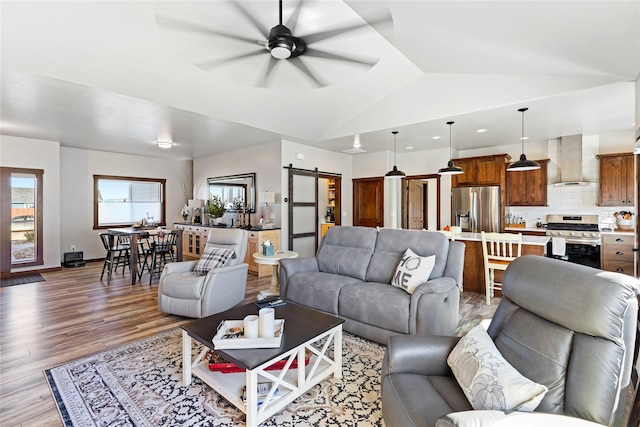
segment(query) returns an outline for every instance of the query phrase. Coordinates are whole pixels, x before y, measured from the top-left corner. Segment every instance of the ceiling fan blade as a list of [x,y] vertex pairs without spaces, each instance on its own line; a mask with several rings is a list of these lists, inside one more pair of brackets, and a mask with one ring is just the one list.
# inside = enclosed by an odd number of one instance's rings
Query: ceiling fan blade
[[266,27],[260,22],[242,6],[240,1],[232,1],[228,3],[230,3],[250,22],[259,33],[268,37],[270,29]]
[[210,70],[221,64],[236,61],[242,59],[265,54],[267,52],[263,49],[253,51],[233,56],[204,62],[196,64],[195,65],[200,68],[204,70]]
[[361,59],[352,57],[348,57],[328,52],[321,50],[311,48],[307,48],[304,55],[307,57],[314,57],[318,58],[329,59],[339,61],[343,61],[352,63],[371,67],[376,64],[380,60],[375,60]]
[[303,39],[308,44],[316,42],[352,31],[367,27],[374,27],[380,24],[393,22],[390,14],[386,13],[380,17],[367,22],[339,28],[305,35],[299,37]]
[[287,26],[290,30],[292,34],[295,33],[295,29],[298,23],[300,12],[304,3],[305,3],[305,0],[300,0],[296,6],[295,10],[294,11],[286,23],[286,28]]
[[247,37],[221,32],[195,24],[160,15],[156,15],[156,21],[159,26],[175,30],[210,35],[219,36],[246,42],[253,44],[265,44],[266,42]]
[[310,69],[304,63],[298,56],[294,58],[289,58],[287,61],[293,65],[306,75],[315,83],[317,87],[323,87],[328,85],[322,81],[312,73]]
[[256,86],[261,87],[268,87],[269,85],[270,78],[272,74],[272,72],[275,67],[275,66],[281,61],[269,55],[270,60],[269,61],[263,77],[260,81]]

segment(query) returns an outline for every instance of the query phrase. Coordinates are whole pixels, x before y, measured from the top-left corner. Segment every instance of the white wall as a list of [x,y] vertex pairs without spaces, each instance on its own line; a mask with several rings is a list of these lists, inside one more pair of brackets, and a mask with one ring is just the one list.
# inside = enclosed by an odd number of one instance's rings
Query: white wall
[[185,196],[181,185],[186,176],[190,179],[192,165],[190,160],[176,160],[62,147],[60,150],[61,180],[60,198],[62,203],[62,220],[60,225],[61,239],[61,252],[69,252],[71,245],[76,245],[78,251],[83,251],[85,260],[104,258],[104,250],[98,238],[99,230],[93,230],[93,175],[106,175],[166,179],[166,222],[169,227],[175,222],[181,222],[180,210],[185,203]]
[[43,259],[44,265],[35,267],[21,268],[14,268],[11,272],[59,267],[61,260],[61,249],[60,245],[61,233],[61,202],[60,191],[61,187],[60,172],[60,142],[20,138],[0,134],[0,166],[4,167],[38,169],[44,170],[43,179],[43,202],[42,207],[44,215],[43,220]]
[[[208,193],[207,178],[247,173],[256,173],[256,182],[257,212],[251,215],[251,224],[256,226],[264,207],[264,191],[272,191],[276,193],[275,203],[270,205],[275,216],[275,227],[280,226],[282,200],[280,157],[281,148],[279,140],[258,146],[231,151],[197,159],[193,162],[194,178],[194,197],[201,199],[208,199]],[[232,214],[225,214],[225,222],[230,223]]]

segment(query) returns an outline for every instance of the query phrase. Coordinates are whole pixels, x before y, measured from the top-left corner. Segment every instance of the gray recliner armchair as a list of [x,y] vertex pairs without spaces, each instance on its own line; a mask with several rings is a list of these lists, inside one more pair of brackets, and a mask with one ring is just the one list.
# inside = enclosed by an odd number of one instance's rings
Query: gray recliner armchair
[[201,318],[224,311],[240,303],[245,296],[248,266],[244,261],[247,248],[248,231],[240,229],[211,228],[205,248],[210,247],[225,249],[233,249],[234,255],[228,259],[225,265],[211,270],[205,275],[194,275],[193,271],[198,261],[196,260],[170,263],[166,264],[159,281],[158,294],[158,309],[166,313],[195,318]]
[[[521,374],[549,389],[534,412],[550,413],[580,418],[605,425],[619,427],[624,425],[624,407],[632,370],[638,317],[638,295],[640,291],[640,281],[631,277],[544,257],[526,255],[514,260],[505,273],[503,281],[503,296],[487,331],[502,356]],[[386,427],[457,425],[448,414],[473,410],[447,363],[448,356],[460,338],[440,336],[392,336],[389,341],[383,363],[382,378],[382,405]],[[492,425],[483,418],[483,411],[478,411],[473,425]],[[515,417],[513,425],[518,425]]]

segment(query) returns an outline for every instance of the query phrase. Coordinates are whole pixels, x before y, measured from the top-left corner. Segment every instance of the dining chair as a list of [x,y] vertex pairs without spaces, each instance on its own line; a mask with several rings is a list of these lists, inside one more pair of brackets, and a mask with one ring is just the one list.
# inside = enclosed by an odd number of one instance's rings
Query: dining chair
[[111,237],[109,233],[104,232],[99,234],[101,241],[106,252],[100,279],[102,282],[105,271],[107,271],[108,275],[107,285],[110,283],[111,276],[114,271],[117,272],[118,267],[122,267],[123,276],[126,267],[130,267],[130,245],[122,244],[121,243],[118,236]]
[[149,283],[150,286],[154,275],[160,276],[166,262],[175,262],[175,249],[177,242],[177,233],[171,232],[162,232],[151,234],[150,233],[148,238],[149,246],[145,251],[144,266],[141,271],[145,269],[149,272]]
[[521,256],[522,242],[522,234],[504,233],[490,233],[482,231],[481,235],[485,274],[486,294],[486,304],[490,305],[495,290],[502,290],[502,284],[495,282],[495,270],[504,271],[513,260]]

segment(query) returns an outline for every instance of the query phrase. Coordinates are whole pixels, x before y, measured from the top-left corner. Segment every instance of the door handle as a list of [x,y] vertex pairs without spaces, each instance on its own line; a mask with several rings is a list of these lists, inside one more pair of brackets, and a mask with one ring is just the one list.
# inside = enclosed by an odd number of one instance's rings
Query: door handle
[[624,252],[620,251],[618,251],[617,250],[616,255],[624,255]]

